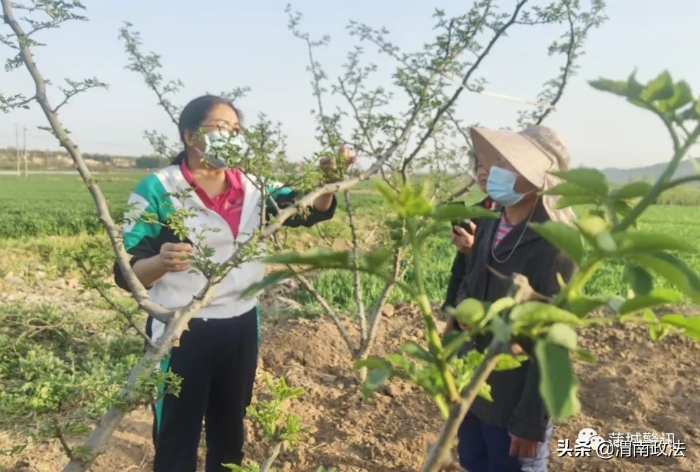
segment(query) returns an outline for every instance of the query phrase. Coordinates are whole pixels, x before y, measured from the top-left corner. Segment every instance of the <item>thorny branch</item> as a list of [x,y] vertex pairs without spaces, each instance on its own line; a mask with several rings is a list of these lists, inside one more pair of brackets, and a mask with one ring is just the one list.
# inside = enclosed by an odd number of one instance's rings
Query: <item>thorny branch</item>
[[[151,339],[134,320],[133,313],[118,304],[99,283],[94,283],[89,287],[95,289],[98,293],[108,304],[112,309],[123,316],[128,322],[131,327],[136,331],[139,336],[141,336],[150,347],[156,348],[155,344]],[[87,277],[91,277],[93,275],[81,260],[76,260],[77,265]]]
[[131,58],[131,62],[127,65],[127,69],[139,73],[143,75],[149,88],[156,94],[158,101],[158,105],[164,109],[175,126],[178,127],[178,109],[165,95],[178,92],[183,86],[182,81],[170,81],[164,84],[162,75],[156,71],[161,67],[160,56],[152,52],[145,55],[141,52],[140,47],[142,44],[140,33],[131,30],[132,24],[126,21],[124,25],[120,30],[120,37],[126,42],[126,49]]
[[29,109],[29,104],[35,100],[37,96],[33,96],[27,99],[24,95],[19,94],[7,97],[0,93],[0,111],[4,112],[8,112],[14,109]]
[[[516,5],[510,19],[502,24],[495,32],[485,48],[483,49],[474,62],[463,76],[462,83],[463,87],[459,87],[449,99],[439,108],[430,122],[426,131],[419,140],[413,152],[404,160],[401,171],[404,180],[408,179],[406,173],[411,163],[419,153],[439,122],[443,114],[450,110],[461,94],[464,88],[468,86],[471,77],[491,51],[494,46],[498,41],[516,21],[520,12],[528,0],[519,0]],[[441,76],[444,72],[444,63],[437,71]],[[480,25],[475,28],[474,35],[480,29]],[[458,51],[457,55],[462,52],[465,46]],[[490,8],[490,2],[486,9]]]
[[348,192],[344,192],[344,196],[346,208],[348,215],[348,224],[350,228],[353,248],[353,282],[355,299],[357,306],[357,312],[360,322],[360,335],[361,345],[367,337],[367,321],[361,283],[361,274],[359,270],[358,262],[361,252],[354,215],[354,211],[350,199]]
[[296,274],[295,276],[299,281],[305,290],[307,290],[316,300],[336,326],[339,331],[351,354],[354,356],[357,351],[357,348],[351,337],[343,325],[339,316],[322,295],[318,292],[310,281],[303,274]]
[[10,0],[1,0],[5,22],[9,25],[17,39],[21,58],[36,85],[35,100],[40,106],[46,117],[55,136],[73,159],[78,171],[89,190],[97,207],[98,216],[106,230],[120,266],[139,306],[155,318],[166,319],[170,312],[149,300],[146,290],[130,269],[129,258],[121,243],[121,236],[111,216],[105,199],[97,184],[94,180],[77,147],[72,141],[48,101],[46,90],[47,83],[37,67],[23,28],[14,17],[12,4]]
[[[564,36],[565,40],[562,44],[556,41],[549,47],[549,55],[560,54],[565,55],[565,63],[560,69],[560,75],[544,84],[544,90],[537,96],[540,104],[546,103],[548,106],[539,106],[532,112],[521,112],[518,121],[521,126],[530,125],[541,125],[554,109],[561,99],[570,80],[576,73],[578,69],[577,60],[584,54],[583,47],[591,29],[598,27],[607,19],[603,12],[605,3],[601,0],[593,0],[590,12],[579,13],[574,10],[579,5],[568,2],[563,2],[565,10],[565,19],[568,26],[568,31]],[[525,21],[523,24],[537,24],[550,22],[548,9],[539,10],[538,19]]]
[[402,260],[402,254],[401,250],[397,250],[394,255],[392,266],[391,274],[372,309],[370,317],[370,324],[366,339],[363,339],[361,351],[358,354],[358,359],[362,359],[366,357],[374,346],[379,324],[385,304],[395,284],[394,281],[401,278],[399,274]]
[[68,103],[71,98],[79,94],[87,91],[93,88],[108,88],[107,84],[95,78],[78,81],[74,81],[69,79],[65,79],[66,83],[71,87],[69,88],[58,87],[64,94],[64,100],[53,109],[53,113],[57,113],[60,108]]
[[263,462],[260,467],[260,472],[269,472],[272,470],[272,466],[281,452],[284,445],[284,442],[277,442],[269,447],[266,451],[265,458]]
[[73,450],[68,443],[59,425],[57,420],[53,419],[52,418],[51,423],[54,437],[58,439],[62,449],[66,455],[70,460],[75,460],[75,456]]

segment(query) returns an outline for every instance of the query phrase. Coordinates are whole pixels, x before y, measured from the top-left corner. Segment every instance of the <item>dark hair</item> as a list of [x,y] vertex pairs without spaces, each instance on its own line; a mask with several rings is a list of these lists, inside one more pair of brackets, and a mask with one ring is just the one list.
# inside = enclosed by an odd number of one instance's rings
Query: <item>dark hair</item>
[[[181,112],[178,124],[179,134],[182,142],[186,147],[185,136],[185,130],[198,130],[212,108],[218,105],[229,105],[237,115],[240,122],[243,120],[242,112],[234,106],[231,101],[223,97],[209,94],[194,99],[187,104]],[[177,165],[181,164],[186,157],[187,153],[186,149],[181,152],[173,159],[172,164]]]

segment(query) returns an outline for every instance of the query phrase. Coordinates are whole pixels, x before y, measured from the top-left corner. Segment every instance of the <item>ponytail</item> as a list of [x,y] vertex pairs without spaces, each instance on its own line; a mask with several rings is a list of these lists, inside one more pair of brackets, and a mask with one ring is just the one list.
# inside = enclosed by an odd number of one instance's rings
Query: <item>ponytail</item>
[[179,153],[176,157],[174,157],[171,163],[171,165],[181,165],[185,160],[187,156],[187,152],[188,151],[184,150],[183,151]]

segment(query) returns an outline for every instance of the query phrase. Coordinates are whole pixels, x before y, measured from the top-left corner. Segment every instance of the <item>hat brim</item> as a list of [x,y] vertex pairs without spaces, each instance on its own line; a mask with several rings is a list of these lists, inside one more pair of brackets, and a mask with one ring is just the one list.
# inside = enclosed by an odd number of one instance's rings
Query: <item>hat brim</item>
[[475,154],[488,166],[492,165],[499,157],[510,163],[514,169],[536,187],[541,188],[544,184],[547,173],[554,165],[553,159],[526,137],[516,132],[491,130],[482,128],[469,128]]

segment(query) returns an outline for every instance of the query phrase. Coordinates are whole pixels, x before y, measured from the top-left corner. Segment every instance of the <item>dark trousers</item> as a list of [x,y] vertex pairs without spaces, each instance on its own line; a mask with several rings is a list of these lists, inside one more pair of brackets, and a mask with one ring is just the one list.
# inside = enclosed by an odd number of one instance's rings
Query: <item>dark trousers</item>
[[155,449],[154,472],[195,472],[203,418],[205,422],[207,452],[206,457],[206,472],[227,471],[222,463],[241,465],[243,459],[244,431],[244,420],[246,409],[250,404],[257,365],[258,349],[257,314],[255,309],[243,315],[227,319],[191,319],[189,329],[183,333],[179,344],[161,364],[161,370],[165,372],[169,369],[182,378],[179,396],[165,395],[154,406],[154,441]]
[[510,437],[506,429],[488,425],[471,413],[468,413],[458,431],[458,450],[460,465],[470,472],[547,472],[547,460],[550,454],[549,441],[552,434],[552,426],[551,421],[548,427],[545,441],[540,444],[534,456],[529,458],[509,457]]

